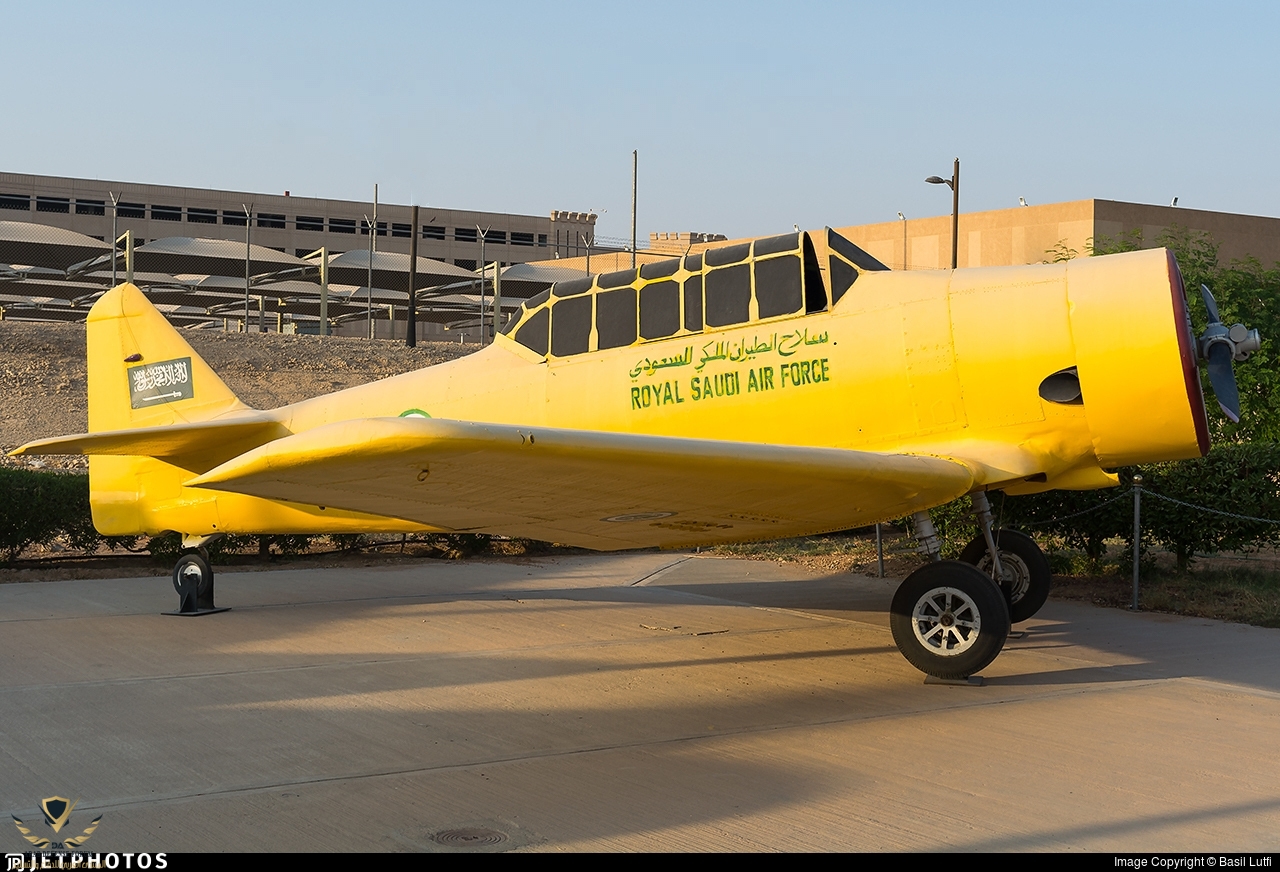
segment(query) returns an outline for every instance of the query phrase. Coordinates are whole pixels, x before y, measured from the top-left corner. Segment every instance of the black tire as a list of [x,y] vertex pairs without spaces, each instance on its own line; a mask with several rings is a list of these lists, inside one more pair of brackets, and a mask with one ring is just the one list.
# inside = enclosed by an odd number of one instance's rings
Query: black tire
[[[1043,607],[1049,594],[1052,576],[1047,558],[1032,538],[1011,528],[994,531],[1003,571],[1002,588],[1006,593],[1012,623],[1019,623],[1032,617]],[[990,578],[991,572],[990,557],[984,536],[979,536],[970,542],[961,553],[960,560],[976,567]]]
[[172,577],[175,590],[180,596],[183,592],[182,583],[184,578],[189,579],[195,575],[197,582],[197,597],[204,598],[208,594],[213,582],[213,572],[208,562],[201,554],[192,552],[184,554],[179,558],[175,566]]
[[926,674],[945,679],[965,679],[989,665],[1002,650],[1010,628],[1008,607],[1001,592],[990,579],[970,564],[953,560],[927,564],[910,574],[897,589],[891,605],[890,622],[895,643],[907,661]]

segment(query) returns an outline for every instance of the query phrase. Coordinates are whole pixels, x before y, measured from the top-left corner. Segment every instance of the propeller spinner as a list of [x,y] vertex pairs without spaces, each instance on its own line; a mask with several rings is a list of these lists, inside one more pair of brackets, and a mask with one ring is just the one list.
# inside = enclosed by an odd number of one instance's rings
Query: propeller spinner
[[1258,329],[1250,329],[1239,323],[1228,328],[1222,323],[1216,302],[1209,288],[1202,284],[1201,290],[1210,321],[1198,344],[1201,357],[1206,361],[1210,382],[1223,413],[1235,424],[1240,421],[1240,400],[1233,369],[1233,361],[1243,361],[1260,348],[1260,335]]

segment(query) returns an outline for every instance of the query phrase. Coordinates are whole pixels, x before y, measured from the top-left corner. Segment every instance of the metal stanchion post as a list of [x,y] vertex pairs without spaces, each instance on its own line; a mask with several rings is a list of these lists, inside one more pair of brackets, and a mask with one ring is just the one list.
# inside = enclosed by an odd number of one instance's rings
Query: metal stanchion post
[[1141,495],[1143,484],[1142,475],[1135,475],[1133,479],[1134,501],[1133,569],[1132,600],[1131,609],[1136,612],[1139,608],[1139,592],[1141,528],[1140,524],[1141,512]]
[[884,567],[884,558],[881,523],[876,523],[875,528],[877,555],[878,577],[885,578]]

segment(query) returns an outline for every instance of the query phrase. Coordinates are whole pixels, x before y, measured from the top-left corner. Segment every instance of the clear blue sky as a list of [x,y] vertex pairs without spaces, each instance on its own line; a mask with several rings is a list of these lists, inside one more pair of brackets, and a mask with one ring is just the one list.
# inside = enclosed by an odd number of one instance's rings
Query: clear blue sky
[[640,154],[639,231],[692,229],[748,236],[803,226],[841,225],[947,213],[949,192],[922,182],[961,157],[963,211],[1096,197],[1238,212],[1280,216],[1280,50],[1280,4],[1100,3],[402,3],[4,3],[5,131],[0,140],[0,170],[360,199],[378,182],[383,201],[539,214],[555,209],[603,211],[599,233],[628,236],[631,150]]

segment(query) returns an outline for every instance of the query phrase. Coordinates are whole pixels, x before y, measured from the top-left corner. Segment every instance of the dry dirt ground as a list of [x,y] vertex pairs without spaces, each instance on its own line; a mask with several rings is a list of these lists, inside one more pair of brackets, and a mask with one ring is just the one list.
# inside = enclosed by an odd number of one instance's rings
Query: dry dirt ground
[[[268,409],[451,360],[477,350],[478,346],[426,341],[413,350],[399,342],[343,337],[268,334],[237,334],[193,329],[182,333],[194,349],[244,402],[253,408]],[[40,324],[0,320],[0,449],[6,452],[32,439],[84,432],[87,428],[85,329],[83,324]],[[50,467],[84,468],[84,458],[45,458],[35,461]],[[0,462],[15,464],[19,458],[6,458]]]

